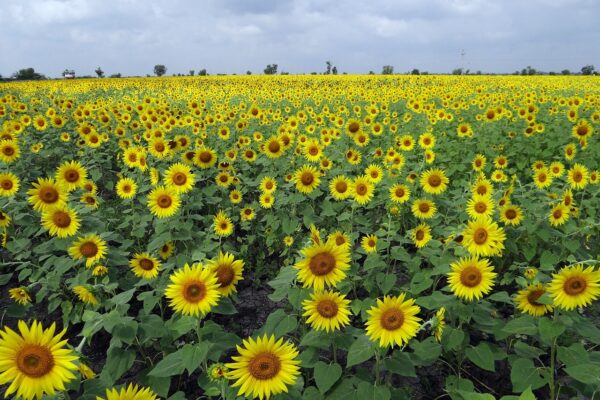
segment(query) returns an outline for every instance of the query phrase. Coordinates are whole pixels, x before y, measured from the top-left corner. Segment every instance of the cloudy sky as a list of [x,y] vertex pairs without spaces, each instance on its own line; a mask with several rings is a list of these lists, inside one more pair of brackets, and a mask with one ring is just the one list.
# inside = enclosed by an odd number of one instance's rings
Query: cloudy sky
[[163,0],[0,0],[0,74],[7,76],[21,68],[30,67],[55,78],[66,68],[74,69],[78,75],[94,74],[94,69],[99,66],[108,74],[141,75],[152,74],[154,64],[166,64],[168,75],[206,68],[209,73],[230,73],[261,72],[266,64],[277,63],[280,70],[292,73],[323,72],[328,59],[342,72],[355,73],[380,72],[384,64],[394,65],[396,72],[405,72],[415,68],[432,72],[446,72],[461,66],[473,71],[510,72],[530,65],[543,71],[578,70],[584,65],[593,64],[600,70],[600,0],[362,0],[358,1],[328,0]]

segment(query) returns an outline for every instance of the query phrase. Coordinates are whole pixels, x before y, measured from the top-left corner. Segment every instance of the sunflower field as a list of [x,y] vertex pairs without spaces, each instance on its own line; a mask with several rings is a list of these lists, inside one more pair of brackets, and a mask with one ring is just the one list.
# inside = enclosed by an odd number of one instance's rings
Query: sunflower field
[[595,77],[552,77],[398,76],[273,76],[99,79],[0,84],[0,393],[15,399],[148,400],[221,399],[394,399],[511,400],[600,398],[600,285],[600,81]]

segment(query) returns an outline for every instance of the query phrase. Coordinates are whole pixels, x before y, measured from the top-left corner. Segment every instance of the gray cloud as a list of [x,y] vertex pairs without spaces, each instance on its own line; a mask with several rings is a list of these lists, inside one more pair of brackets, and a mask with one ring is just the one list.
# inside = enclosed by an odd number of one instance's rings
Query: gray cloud
[[280,69],[293,73],[323,71],[325,61],[330,60],[342,71],[353,73],[379,72],[383,64],[392,64],[399,73],[415,68],[436,72],[447,72],[457,67],[494,72],[510,72],[530,65],[542,70],[580,69],[585,64],[600,66],[600,30],[596,28],[600,17],[600,0],[433,0],[423,1],[401,0],[340,1],[324,0],[210,0],[204,1],[182,0],[127,0],[113,1],[89,0],[3,0],[0,8],[0,73],[6,76],[23,67],[33,67],[49,76],[59,76],[63,68],[75,69],[79,75],[91,74],[98,65],[108,73],[120,72],[127,75],[144,75],[152,72],[153,65],[160,63],[167,65],[169,74],[205,68],[212,73],[243,73],[248,70],[258,73],[269,63],[279,63]]

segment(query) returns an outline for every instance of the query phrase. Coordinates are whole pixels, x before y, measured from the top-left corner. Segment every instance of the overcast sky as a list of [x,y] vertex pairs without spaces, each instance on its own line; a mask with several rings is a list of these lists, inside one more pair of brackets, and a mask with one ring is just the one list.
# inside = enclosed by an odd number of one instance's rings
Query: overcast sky
[[48,76],[57,77],[65,68],[74,69],[78,75],[93,75],[96,67],[101,66],[106,74],[142,75],[151,74],[155,64],[166,64],[168,75],[206,68],[209,73],[261,73],[267,63],[278,63],[280,71],[295,73],[323,72],[328,59],[342,72],[366,73],[370,70],[380,73],[383,65],[393,65],[396,72],[406,72],[413,68],[433,72],[448,72],[457,67],[490,72],[510,72],[530,65],[543,71],[578,70],[584,65],[593,64],[600,70],[600,0],[362,0],[358,1],[300,0],[211,0],[207,1],[179,0],[0,0],[0,74],[7,76],[21,68],[31,67]]

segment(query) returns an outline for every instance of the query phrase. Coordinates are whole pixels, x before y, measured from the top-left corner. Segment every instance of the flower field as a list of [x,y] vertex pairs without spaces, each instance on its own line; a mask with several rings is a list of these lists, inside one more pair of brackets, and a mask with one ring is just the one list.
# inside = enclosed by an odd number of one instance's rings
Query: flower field
[[595,77],[273,76],[101,79],[0,84],[0,392],[13,399],[163,399],[451,399],[455,400],[600,398],[600,259],[600,81]]

